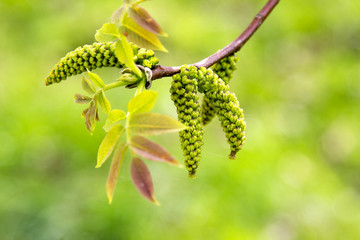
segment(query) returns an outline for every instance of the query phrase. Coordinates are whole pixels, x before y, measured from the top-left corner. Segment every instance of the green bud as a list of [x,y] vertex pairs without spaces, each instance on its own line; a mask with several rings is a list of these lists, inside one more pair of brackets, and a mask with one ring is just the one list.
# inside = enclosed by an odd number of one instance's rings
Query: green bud
[[122,86],[129,85],[136,83],[140,80],[136,75],[130,73],[126,73],[124,74],[118,79],[116,81],[124,83],[122,85]]

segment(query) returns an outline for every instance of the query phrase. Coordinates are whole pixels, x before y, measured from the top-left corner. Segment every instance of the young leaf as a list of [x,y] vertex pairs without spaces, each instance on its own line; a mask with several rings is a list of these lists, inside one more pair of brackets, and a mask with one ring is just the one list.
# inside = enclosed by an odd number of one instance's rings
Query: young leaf
[[163,36],[167,36],[167,34],[163,32],[160,26],[159,25],[151,15],[143,8],[139,6],[134,4],[128,11],[129,13],[129,17],[138,25],[144,29],[155,34],[159,34]]
[[127,145],[124,143],[120,143],[117,147],[115,151],[113,156],[111,165],[108,178],[107,180],[106,187],[107,195],[109,200],[109,204],[111,204],[113,197],[113,195],[115,188],[119,172],[122,162],[125,153],[127,149]]
[[106,132],[107,132],[116,124],[121,120],[125,119],[126,117],[126,113],[124,111],[115,109],[116,110],[112,110],[105,123],[104,127],[103,127]]
[[117,125],[116,125],[108,132],[100,145],[98,152],[97,159],[97,163],[96,168],[97,168],[101,167],[104,162],[106,161],[113,151],[120,137],[125,130],[123,126],[119,124]]
[[149,49],[167,52],[166,48],[164,47],[158,38],[155,34],[141,27],[134,22],[130,17],[126,16],[123,21],[122,24],[126,29],[128,39],[140,47],[148,48]]
[[85,104],[90,102],[93,99],[90,97],[79,94],[75,94],[74,97],[75,103],[81,104]]
[[152,202],[158,205],[160,204],[157,201],[154,196],[154,190],[152,181],[150,173],[147,167],[143,161],[139,158],[135,157],[132,160],[130,168],[133,182],[138,191],[146,198]]
[[141,71],[137,68],[134,62],[134,55],[132,47],[130,45],[127,40],[125,36],[121,34],[120,37],[120,41],[117,41],[115,47],[115,54],[119,61],[125,64],[125,66],[131,69],[137,76],[141,77],[142,75]]
[[104,91],[102,90],[98,93],[97,98],[97,99],[104,112],[105,113],[109,115],[111,111],[111,107],[110,103],[106,97]]
[[101,42],[108,42],[117,41],[119,38],[119,31],[117,26],[113,23],[105,23],[102,27],[102,28],[96,31],[95,37],[96,41]]
[[167,162],[174,165],[179,165],[178,161],[174,159],[174,157],[162,147],[158,144],[148,139],[141,136],[133,136],[131,140],[130,145],[131,149],[137,154],[141,156],[150,160],[163,162]]
[[87,113],[89,110],[89,108],[87,108],[83,110],[82,114],[82,118],[85,118]]
[[121,82],[121,84],[117,86],[123,86],[135,84],[137,85],[138,83],[141,79],[134,74],[130,73],[125,73],[123,74],[115,81],[120,82]]
[[84,76],[83,77],[82,83],[82,87],[88,94],[92,95],[96,93],[96,90],[94,85]]
[[98,112],[98,107],[96,110],[96,114],[95,119],[96,121],[100,121],[100,120]]
[[106,87],[105,86],[105,85],[101,78],[96,74],[89,71],[88,70],[88,74],[90,79],[94,84],[100,88]]
[[113,13],[111,19],[111,23],[116,24],[119,28],[120,20],[121,16],[124,10],[124,7],[122,6]]
[[187,126],[172,118],[168,116],[160,114],[152,113],[140,113],[138,114],[130,115],[128,126],[129,131],[134,134],[145,135],[155,135],[170,132],[175,132],[183,130],[187,128]]
[[156,102],[157,98],[157,92],[148,90],[142,92],[130,100],[128,104],[128,112],[131,114],[139,113],[148,112],[152,110]]
[[96,100],[94,100],[90,102],[90,106],[87,111],[85,115],[85,120],[86,118],[85,124],[87,128],[91,135],[92,135],[94,130],[95,130],[97,115],[97,107]]

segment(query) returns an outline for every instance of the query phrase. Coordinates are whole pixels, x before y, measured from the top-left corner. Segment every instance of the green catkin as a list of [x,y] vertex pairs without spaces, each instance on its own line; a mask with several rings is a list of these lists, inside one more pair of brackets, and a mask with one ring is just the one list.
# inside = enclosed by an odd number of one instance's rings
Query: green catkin
[[239,103],[235,95],[229,92],[229,86],[210,69],[202,68],[198,71],[199,84],[198,84],[199,92],[205,93],[205,97],[209,99],[213,105],[215,109],[227,138],[231,151],[229,155],[229,159],[235,159],[237,152],[241,149],[243,144],[245,140],[245,129],[246,125],[244,119],[243,111],[240,107]]
[[[232,77],[233,72],[236,70],[236,64],[238,60],[238,58],[234,54],[223,59],[219,62],[213,65],[211,68],[215,74],[216,74],[228,85]],[[215,107],[213,105],[210,99],[205,96],[204,96],[202,104],[202,121],[203,125],[206,125],[211,122],[216,113]]]
[[[115,43],[111,42],[104,43],[95,43],[91,45],[85,45],[81,47],[76,48],[74,51],[70,52],[57,63],[54,68],[46,79],[46,86],[54,83],[58,83],[63,80],[65,80],[69,77],[75,75],[80,74],[88,70],[92,71],[97,68],[108,67],[113,67],[122,68],[125,66],[119,62],[115,55]],[[160,61],[155,57],[153,51],[142,48],[138,48],[135,44],[130,44],[134,52],[134,60],[136,64],[141,65],[145,67],[152,68]]]
[[196,171],[197,170],[201,155],[201,147],[203,144],[203,128],[201,122],[201,108],[199,102],[198,103],[199,98],[197,95],[197,83],[198,85],[197,76],[197,68],[192,66],[193,67],[182,66],[180,73],[173,76],[173,81],[170,89],[171,97],[177,109],[178,117],[179,121],[189,127],[179,133],[182,148],[185,159],[185,165],[189,173],[189,177],[195,177]]

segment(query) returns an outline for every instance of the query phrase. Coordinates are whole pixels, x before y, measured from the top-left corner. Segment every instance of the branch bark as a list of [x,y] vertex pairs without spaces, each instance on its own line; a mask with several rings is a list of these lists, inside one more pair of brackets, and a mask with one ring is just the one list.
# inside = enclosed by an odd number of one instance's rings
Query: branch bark
[[[239,51],[245,44],[253,35],[256,31],[262,24],[272,11],[279,2],[281,0],[268,0],[268,1],[255,17],[246,29],[241,34],[241,35],[228,45],[222,49],[210,56],[196,63],[190,64],[199,68],[202,67],[208,68],[218,62],[222,59]],[[160,79],[160,78],[172,76],[180,71],[180,66],[169,67],[158,65],[153,69],[152,80]]]

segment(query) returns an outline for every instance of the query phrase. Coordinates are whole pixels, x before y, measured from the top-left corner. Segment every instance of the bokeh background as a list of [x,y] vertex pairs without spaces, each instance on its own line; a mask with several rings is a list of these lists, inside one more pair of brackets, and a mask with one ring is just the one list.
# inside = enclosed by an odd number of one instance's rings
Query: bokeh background
[[[217,119],[205,128],[205,142],[201,163],[196,180],[188,179],[186,170],[159,163],[147,162],[153,177],[157,199],[161,202],[161,207],[157,207],[141,197],[131,182],[129,174],[129,156],[122,166],[113,204],[109,206],[105,192],[105,182],[108,174],[109,162],[100,169],[94,169],[97,149],[105,133],[99,126],[93,137],[89,135],[80,116],[83,106],[73,104],[73,95],[81,92],[80,75],[56,85],[45,87],[44,79],[56,62],[68,52],[78,46],[94,42],[94,31],[108,21],[113,11],[121,5],[123,1],[67,0],[0,0],[0,240],[55,239],[105,240],[112,239],[249,239],[272,240],[311,239],[360,239],[360,2],[352,0],[332,1],[319,0],[307,1],[282,1],[261,28],[239,54],[238,70],[230,85],[244,109],[247,123],[247,141],[236,162],[227,159],[229,148]],[[264,4],[266,0],[170,0],[154,0],[142,4],[158,21],[170,37],[161,40],[169,50],[168,54],[158,53],[161,64],[169,66],[196,62],[223,47],[238,36]],[[159,91],[159,100],[154,111],[177,117],[169,96],[170,78],[155,81],[153,89]],[[152,138],[162,144],[181,161],[182,157],[177,133]],[[124,109],[134,91],[120,89],[108,92],[113,105]],[[113,81],[119,73],[118,69],[102,69],[95,71],[107,81]]]

